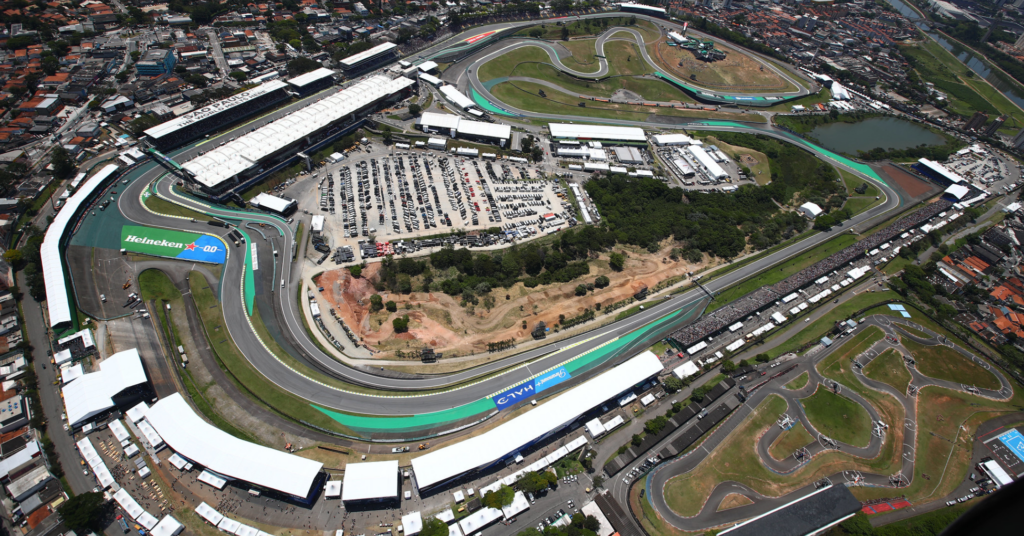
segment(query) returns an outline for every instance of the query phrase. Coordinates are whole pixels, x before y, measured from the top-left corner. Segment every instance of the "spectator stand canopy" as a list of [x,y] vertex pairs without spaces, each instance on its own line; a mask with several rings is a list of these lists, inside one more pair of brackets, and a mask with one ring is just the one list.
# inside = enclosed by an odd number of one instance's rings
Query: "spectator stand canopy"
[[83,183],[66,202],[63,208],[56,215],[48,227],[40,248],[40,255],[43,272],[48,316],[51,329],[67,324],[72,321],[69,297],[70,290],[66,281],[62,257],[63,241],[71,223],[77,220],[79,210],[84,207],[96,192],[104,187],[109,180],[116,179],[120,168],[112,164],[106,166]]
[[970,188],[961,184],[953,184],[944,191],[944,196],[955,202],[959,202],[970,192]]
[[419,533],[423,527],[422,517],[419,511],[415,511],[401,517],[402,526],[406,536],[412,536]]
[[560,430],[586,412],[660,372],[663,368],[657,356],[648,351],[553,398],[547,402],[499,426],[480,435],[413,459],[412,464],[417,484],[421,490],[441,484],[468,472],[495,464],[509,455]]
[[646,137],[642,129],[634,127],[619,127],[603,125],[593,125],[558,123],[548,123],[552,139],[557,140],[563,139],[572,140],[597,140],[614,143],[646,143]]
[[218,490],[222,490],[228,481],[215,473],[205,469],[197,478],[198,481],[216,488]]
[[134,406],[126,412],[126,415],[132,423],[136,423],[143,419],[149,407],[145,402],[140,402]]
[[343,119],[355,120],[357,114],[377,105],[412,86],[415,82],[405,77],[392,78],[382,75],[375,75],[343,89],[282,117],[182,165],[199,187],[218,192],[245,171],[258,169],[266,158],[298,143]]
[[399,491],[398,487],[399,471],[397,460],[377,462],[355,463],[346,464],[342,498],[343,502],[356,501],[392,500],[397,499]]
[[78,427],[88,419],[119,405],[119,401],[126,401],[139,396],[129,392],[133,388],[147,383],[147,378],[137,349],[130,349],[112,355],[99,363],[99,370],[82,376],[63,387],[62,391],[69,424],[73,427]]
[[320,480],[322,464],[317,462],[241,440],[207,423],[192,411],[180,394],[176,393],[158,401],[147,411],[146,419],[169,446],[182,456],[220,475],[288,495],[300,501],[308,501],[318,495],[316,484]]
[[313,91],[316,88],[325,87],[333,83],[334,72],[326,68],[320,68],[313,71],[300,75],[288,80],[288,83],[301,93]]
[[[280,91],[289,86],[282,80],[271,80],[254,88],[212,103],[146,130],[144,134],[158,146],[168,147],[200,135],[218,126],[235,121],[286,97],[287,93]],[[254,102],[260,102],[261,106],[251,107]]]
[[137,423],[137,427],[142,434],[144,440],[149,446],[151,448],[158,451],[163,449],[165,445],[164,439],[160,435],[146,419]]
[[913,167],[924,174],[936,180],[945,185],[967,183],[967,181],[960,175],[950,170],[940,163],[924,158],[920,158],[918,162]]
[[349,73],[356,72],[375,64],[377,60],[387,57],[397,52],[397,46],[393,43],[387,42],[343,59],[339,62],[343,70]]

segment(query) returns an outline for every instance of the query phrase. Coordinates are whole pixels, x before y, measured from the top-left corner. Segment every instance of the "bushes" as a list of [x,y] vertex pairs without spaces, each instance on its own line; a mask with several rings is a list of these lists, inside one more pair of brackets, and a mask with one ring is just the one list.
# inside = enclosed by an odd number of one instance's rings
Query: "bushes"
[[404,333],[408,331],[409,319],[408,315],[403,315],[402,317],[393,319],[392,322],[395,333]]

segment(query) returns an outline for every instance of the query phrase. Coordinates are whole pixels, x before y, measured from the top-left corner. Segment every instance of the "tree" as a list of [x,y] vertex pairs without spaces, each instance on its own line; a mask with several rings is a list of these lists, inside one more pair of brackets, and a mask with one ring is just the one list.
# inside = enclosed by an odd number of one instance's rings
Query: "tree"
[[101,521],[103,517],[105,508],[102,494],[98,492],[87,492],[72,497],[57,509],[66,526],[74,531],[93,531],[97,532],[102,531]]
[[564,41],[568,41],[570,32],[566,26],[562,26],[561,33],[561,39]]
[[362,271],[362,265],[354,265],[347,268],[353,278],[360,278]]
[[404,333],[408,331],[409,318],[408,315],[404,315],[400,318],[395,318],[392,322],[395,333]]
[[608,277],[601,275],[603,276],[599,276],[595,279],[594,286],[598,288],[604,288],[610,285],[610,280]]
[[370,298],[371,303],[370,308],[371,312],[377,312],[383,309],[383,302],[382,297],[378,294],[373,294]]
[[578,285],[575,290],[575,295],[578,296],[583,296],[587,294],[587,288],[583,285]]
[[766,363],[770,361],[770,356],[766,353],[761,353],[756,355],[755,360],[760,363]]
[[21,251],[16,249],[10,249],[3,253],[3,258],[6,262],[12,266],[16,266],[21,263],[24,257]]
[[420,536],[448,536],[449,529],[446,523],[435,517],[432,516],[423,522],[423,526],[420,532]]
[[735,371],[739,367],[732,360],[726,360],[722,363],[721,370],[723,373],[727,373]]
[[410,114],[416,116],[420,114],[422,110],[421,106],[418,104],[414,103],[409,105],[408,110]]
[[55,178],[62,180],[68,177],[74,171],[76,167],[67,151],[61,145],[57,145],[52,152],[51,163],[53,165]]
[[245,81],[248,77],[246,73],[242,71],[233,71],[229,73],[229,76],[239,82]]
[[[287,63],[287,68],[289,76],[295,76],[318,69],[323,66],[318,62],[306,57],[299,57],[292,60]],[[301,44],[297,39],[294,43],[290,43],[295,48],[300,48]]]
[[604,476],[598,475],[593,478],[593,483],[595,488],[600,488],[602,487],[605,480]]
[[388,300],[385,305],[386,309],[390,312],[396,312],[397,310],[397,304],[393,301]]
[[625,260],[625,256],[623,254],[615,252],[610,255],[609,266],[610,264],[611,268],[617,271],[622,271],[624,267]]
[[513,501],[515,493],[513,489],[507,485],[503,485],[496,491],[489,491],[483,496],[482,503],[483,506],[497,509],[511,505]]
[[589,515],[585,517],[584,524],[583,523],[584,528],[591,531],[596,533],[600,528],[600,522],[595,516]]
[[638,434],[634,434],[631,439],[631,444],[634,446],[638,446],[643,442],[642,438]]
[[814,221],[814,229],[821,231],[825,231],[829,230],[837,224],[836,219],[832,216],[828,214],[820,214]]
[[682,380],[674,375],[669,375],[663,382],[663,386],[666,392],[670,394],[677,392],[682,389],[684,385]]
[[125,82],[129,79],[131,73],[127,70],[125,70],[120,72],[116,75],[116,79],[120,82],[124,83]]

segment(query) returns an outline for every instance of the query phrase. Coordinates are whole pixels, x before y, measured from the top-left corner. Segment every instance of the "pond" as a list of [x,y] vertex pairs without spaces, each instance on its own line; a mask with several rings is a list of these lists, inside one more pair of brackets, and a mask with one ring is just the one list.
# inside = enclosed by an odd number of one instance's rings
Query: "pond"
[[892,117],[875,117],[854,123],[833,123],[816,127],[808,136],[814,138],[822,145],[831,150],[856,156],[859,151],[868,151],[875,148],[892,149],[903,149],[925,145],[941,145],[945,143],[944,137],[928,129],[908,121]]

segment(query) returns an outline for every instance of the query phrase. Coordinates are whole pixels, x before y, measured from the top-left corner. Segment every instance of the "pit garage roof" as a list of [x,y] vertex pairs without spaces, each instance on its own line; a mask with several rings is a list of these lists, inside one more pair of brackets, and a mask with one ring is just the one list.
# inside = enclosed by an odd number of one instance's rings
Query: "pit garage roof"
[[258,165],[262,159],[348,115],[397,93],[414,84],[412,80],[402,77],[394,79],[378,74],[265,125],[256,130],[188,162],[182,166],[194,175],[197,181],[207,187],[214,187],[248,169]]
[[79,209],[85,204],[86,200],[108,180],[117,174],[119,167],[115,165],[107,165],[82,184],[76,192],[67,201],[61,211],[57,213],[47,230],[40,248],[50,326],[54,327],[72,321],[67,286],[64,273],[64,264],[61,258],[61,241],[70,223],[75,220]]
[[340,62],[345,69],[350,69],[362,62],[395,49],[398,46],[389,42],[377,46],[343,59]]
[[301,88],[325,78],[331,77],[335,74],[332,70],[325,68],[320,68],[315,70],[295,77],[288,80],[288,83],[296,87]]
[[422,128],[445,129],[457,129],[461,120],[459,116],[451,114],[444,114],[429,112],[423,112],[417,122]]
[[548,123],[552,138],[592,139],[599,140],[639,142],[647,141],[643,129],[632,127],[619,127],[603,125],[588,125],[557,123]]
[[114,354],[99,363],[99,370],[81,377],[64,386],[62,391],[69,423],[73,426],[77,426],[85,420],[114,406],[113,397],[126,389],[146,382],[147,378],[137,349],[131,349]]
[[344,479],[342,501],[349,501],[394,498],[398,496],[398,460],[391,461],[356,463],[350,463],[346,465]]
[[321,463],[238,439],[207,423],[198,417],[179,394],[175,393],[159,401],[148,410],[146,418],[171,448],[184,457],[221,475],[251,483],[297,497],[306,497],[322,467]]
[[438,63],[429,60],[417,66],[423,72],[428,72],[438,68]]
[[419,488],[423,489],[448,480],[469,471],[492,463],[536,439],[558,429],[592,408],[614,397],[623,391],[661,371],[663,367],[657,357],[648,351],[616,367],[483,434],[413,459],[412,464]]
[[507,140],[511,138],[511,127],[507,125],[466,120],[460,120],[457,129],[457,133],[461,136],[471,136]]
[[218,114],[227,112],[248,102],[282,88],[287,87],[287,83],[280,80],[274,80],[264,83],[257,87],[218,101],[208,104],[203,107],[151,128],[145,131],[145,135],[153,139],[160,139],[181,129]]

